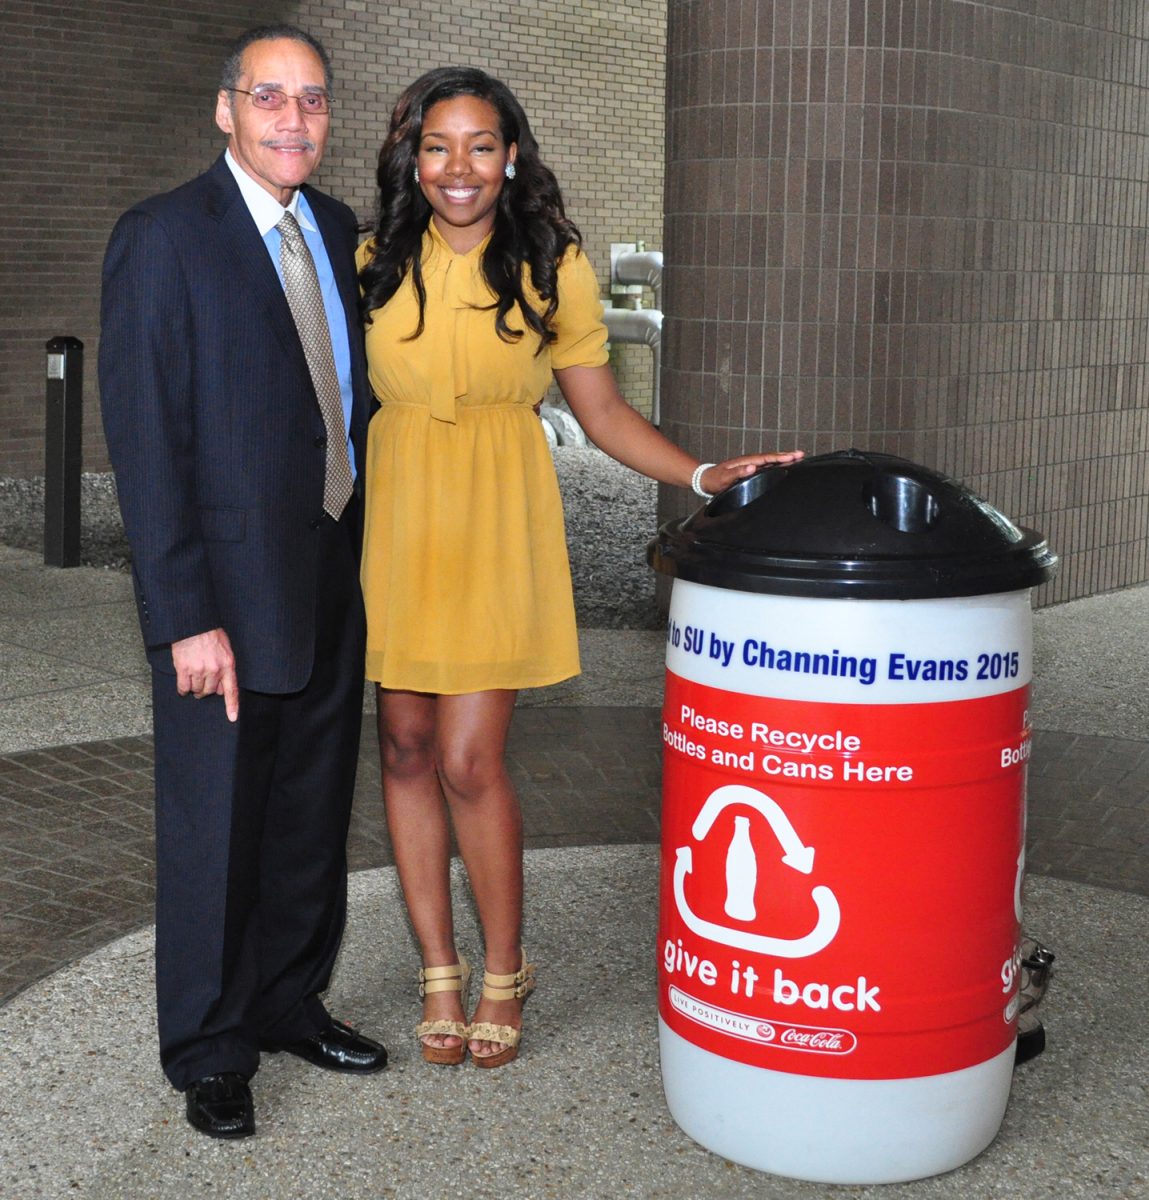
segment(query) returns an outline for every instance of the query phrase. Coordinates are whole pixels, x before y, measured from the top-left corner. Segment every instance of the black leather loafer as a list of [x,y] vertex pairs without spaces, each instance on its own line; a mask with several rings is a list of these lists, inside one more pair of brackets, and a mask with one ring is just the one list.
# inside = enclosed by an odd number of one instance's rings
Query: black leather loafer
[[251,1092],[247,1080],[240,1074],[231,1072],[208,1076],[194,1082],[185,1090],[187,1120],[196,1130],[214,1138],[238,1138],[250,1136],[255,1132],[254,1110]]
[[304,1040],[288,1044],[263,1046],[272,1052],[283,1050],[322,1068],[343,1072],[364,1074],[376,1072],[386,1067],[388,1058],[386,1049],[379,1043],[361,1034],[342,1022],[331,1020],[328,1026]]

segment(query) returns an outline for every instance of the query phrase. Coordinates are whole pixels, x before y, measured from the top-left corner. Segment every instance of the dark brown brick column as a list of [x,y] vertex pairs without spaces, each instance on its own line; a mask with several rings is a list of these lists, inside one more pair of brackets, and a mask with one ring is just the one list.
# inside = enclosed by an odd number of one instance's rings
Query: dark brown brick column
[[[1142,6],[1132,0],[1024,6],[946,0],[669,0],[663,410],[666,433],[710,459],[751,447],[803,445],[810,453],[857,446],[901,454],[951,473],[1051,540],[1064,561],[1061,574],[1040,599],[1065,599],[1149,580],[1149,400],[1146,395],[1149,302],[1146,219],[1149,214],[1149,57]],[[688,498],[663,494],[662,519],[690,509]]]

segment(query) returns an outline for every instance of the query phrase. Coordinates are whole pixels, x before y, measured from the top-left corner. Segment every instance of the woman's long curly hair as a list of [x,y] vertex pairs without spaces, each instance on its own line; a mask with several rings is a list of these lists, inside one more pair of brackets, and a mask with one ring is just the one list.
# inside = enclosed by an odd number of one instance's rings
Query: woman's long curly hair
[[[507,316],[516,305],[525,323],[540,338],[538,351],[557,337],[550,326],[558,305],[556,282],[558,264],[569,245],[581,246],[581,233],[566,216],[558,180],[541,159],[539,149],[521,105],[506,85],[475,67],[442,67],[425,73],[405,90],[391,114],[389,132],[378,157],[377,182],[379,191],[373,254],[360,273],[363,296],[361,304],[365,322],[394,295],[409,271],[419,304],[418,326],[408,338],[417,338],[423,332],[426,297],[421,264],[422,241],[432,210],[414,178],[425,116],[436,103],[465,94],[490,103],[497,113],[504,146],[517,145],[514,180],[505,181],[498,198],[492,235],[482,257],[482,274],[498,300],[494,303],[496,331],[505,341],[519,341],[524,331],[508,326]],[[541,315],[528,303],[523,291],[523,264],[529,265],[531,286],[546,305]]]

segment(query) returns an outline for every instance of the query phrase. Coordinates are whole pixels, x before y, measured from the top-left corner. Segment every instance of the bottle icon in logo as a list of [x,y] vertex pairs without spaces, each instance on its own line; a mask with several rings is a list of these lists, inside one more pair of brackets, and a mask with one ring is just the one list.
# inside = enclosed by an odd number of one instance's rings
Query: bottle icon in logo
[[748,817],[738,815],[735,819],[735,829],[727,852],[726,863],[726,890],[725,915],[740,921],[752,921],[756,915],[754,897],[757,881],[757,863],[750,837],[750,825]]

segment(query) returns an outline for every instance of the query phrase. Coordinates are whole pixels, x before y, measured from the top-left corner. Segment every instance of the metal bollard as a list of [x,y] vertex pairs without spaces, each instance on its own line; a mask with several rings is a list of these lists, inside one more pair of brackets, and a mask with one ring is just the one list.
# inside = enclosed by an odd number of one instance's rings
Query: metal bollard
[[83,342],[72,336],[58,336],[47,341],[46,383],[44,524],[44,563],[51,566],[73,567],[80,565],[80,483],[82,452]]

